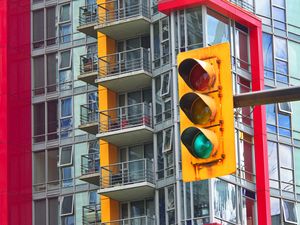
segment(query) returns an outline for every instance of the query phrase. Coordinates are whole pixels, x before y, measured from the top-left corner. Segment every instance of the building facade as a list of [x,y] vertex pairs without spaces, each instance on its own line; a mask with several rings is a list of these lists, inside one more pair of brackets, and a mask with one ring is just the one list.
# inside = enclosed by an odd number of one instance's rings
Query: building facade
[[[1,7],[8,28],[1,27],[1,51],[3,57],[1,69],[4,79],[0,80],[0,104],[3,109],[0,114],[8,122],[1,124],[0,138],[9,141],[1,143],[0,156],[5,157],[0,185],[0,219],[5,224],[38,225],[197,225],[212,223],[254,225],[300,224],[300,121],[297,116],[300,109],[300,102],[290,102],[235,109],[235,147],[237,160],[237,173],[228,176],[201,181],[184,183],[181,176],[181,156],[179,123],[177,53],[225,42],[230,42],[233,92],[237,94],[258,90],[300,85],[300,2],[296,0],[230,0],[151,1],[147,0],[33,0],[20,5],[14,1],[6,1]],[[11,39],[13,32],[22,27],[25,39]],[[23,58],[16,63],[13,59],[19,55],[13,49],[23,49]],[[23,139],[15,145],[12,137],[18,132]],[[18,161],[20,173],[16,173],[13,159]],[[30,23],[16,23],[23,18],[31,19]],[[24,109],[20,116],[16,111],[17,107]],[[17,126],[20,120],[24,121],[24,126]],[[15,125],[9,130],[9,120]],[[11,189],[16,195],[9,195]],[[19,199],[20,192],[24,198]]]

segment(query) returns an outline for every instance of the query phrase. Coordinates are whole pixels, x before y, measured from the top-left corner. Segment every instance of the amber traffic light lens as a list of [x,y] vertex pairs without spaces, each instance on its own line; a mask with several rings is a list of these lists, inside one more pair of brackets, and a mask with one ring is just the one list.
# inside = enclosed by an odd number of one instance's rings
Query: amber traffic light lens
[[193,119],[194,123],[199,124],[205,124],[209,122],[211,118],[212,112],[210,108],[205,103],[202,99],[199,98],[194,101],[194,102],[191,109],[191,115]]
[[209,88],[210,81],[210,77],[208,73],[199,65],[201,64],[195,64],[190,73],[190,78],[189,76],[190,82],[190,83],[193,89],[199,91],[204,91]]

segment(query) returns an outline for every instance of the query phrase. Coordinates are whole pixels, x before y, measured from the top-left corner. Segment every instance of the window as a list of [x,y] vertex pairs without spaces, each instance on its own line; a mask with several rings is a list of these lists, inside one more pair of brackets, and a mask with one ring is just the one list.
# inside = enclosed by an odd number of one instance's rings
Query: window
[[60,148],[60,160],[59,162],[60,166],[67,166],[72,165],[73,151],[73,147],[71,146],[65,146]]
[[279,108],[279,112],[287,113],[291,113],[291,106],[290,102],[285,102],[281,103],[278,103]]
[[165,99],[164,102],[164,119],[166,120],[171,118],[172,116],[172,103],[171,98],[167,98],[169,99]]
[[63,216],[72,215],[73,213],[73,195],[69,195],[71,196],[63,196],[61,202],[60,215]]
[[198,200],[194,201],[194,218],[208,216],[209,214],[209,200],[208,181],[206,180],[202,181],[192,182],[193,192],[193,199],[197,199]]
[[169,31],[169,19],[170,18],[166,17],[153,24],[155,25],[154,26],[154,67],[156,68],[162,65],[169,63],[170,55]]
[[242,25],[237,23],[236,24],[235,36],[236,40],[236,55],[237,63],[238,67],[247,71],[249,71],[250,67],[249,66],[249,54],[248,35],[248,29]]
[[67,69],[71,67],[71,50],[66,50],[68,51],[60,52],[60,62],[59,69]]
[[59,224],[58,218],[59,210],[59,203],[57,198],[51,198],[49,199],[48,200],[48,211],[49,221],[49,225],[55,225]]
[[58,21],[62,22],[65,22],[70,20],[70,4],[68,4],[60,6],[60,20]]
[[172,127],[163,131],[163,152],[166,152],[171,150],[172,149],[173,129]]
[[70,137],[73,126],[72,109],[72,98],[66,98],[61,100],[61,117],[60,122],[61,138],[63,138]]
[[45,180],[46,182],[45,175],[46,171],[45,170],[45,151],[41,151],[39,152],[35,152],[33,156],[34,176],[33,175],[34,190],[38,192],[41,191],[45,191]]
[[167,220],[169,221],[166,223],[170,225],[175,224],[176,219],[175,218],[175,205],[174,186],[171,186],[166,188],[167,204]]
[[186,9],[186,24],[187,40],[188,50],[197,48],[202,47],[203,43],[202,31],[202,8],[200,7],[194,7],[196,8],[192,8]]
[[271,133],[277,133],[281,136],[287,137],[291,137],[291,108],[289,103],[284,103],[282,104],[281,103],[274,105],[274,104],[266,106],[267,118],[267,131]]
[[72,187],[73,185],[74,171],[73,166],[68,166],[70,167],[62,167],[62,187],[66,188],[67,187]]
[[47,42],[46,40],[47,46],[49,46],[55,44],[56,44],[56,8],[54,7],[49,7],[47,8],[46,9],[46,36]]
[[38,200],[34,202],[34,212],[35,210],[34,216],[35,214],[34,219],[34,224],[37,225],[46,224],[46,199],[42,199],[44,200]]
[[53,92],[57,90],[56,88],[57,76],[57,57],[56,53],[50,53],[52,54],[47,54],[47,92]]
[[264,68],[264,75],[265,77],[270,79],[274,79],[274,75],[273,54],[273,40],[272,35],[265,33],[263,33],[263,50]]
[[170,82],[171,78],[170,73],[167,73],[162,75],[161,84],[161,97],[163,97],[169,94],[170,88]]
[[43,10],[39,10],[33,11],[33,17],[32,15],[33,25],[33,30],[32,28],[33,36],[33,48],[40,48],[44,47],[44,10],[42,9]]
[[286,22],[285,4],[285,0],[273,0],[272,11],[273,22],[274,28],[285,31],[286,29],[285,20]]
[[58,163],[59,159],[58,155],[59,155],[58,149],[49,149],[47,152],[47,162],[48,170],[47,168],[48,175],[47,173],[48,185],[48,190],[58,189],[59,187],[59,174]]
[[45,92],[44,88],[45,86],[45,69],[44,56],[38,56],[33,58],[33,73],[34,77],[33,81],[34,95],[38,95],[46,93]]
[[229,41],[229,32],[228,19],[217,13],[209,9],[207,11],[208,16],[207,17],[207,28],[208,26],[207,33],[207,41],[208,45],[211,45],[224,42]]
[[284,216],[284,221],[288,223],[298,224],[297,211],[295,205],[295,203],[293,202],[288,201],[284,200],[282,202],[284,203],[282,204]]
[[71,40],[71,24],[61,24],[59,28],[59,31],[60,43],[69,43]]
[[40,142],[45,141],[45,104],[43,103],[33,104],[33,126],[34,132],[33,130],[34,136],[34,142]]
[[281,224],[280,217],[280,200],[276,198],[271,197],[270,200],[271,204],[270,202],[271,208],[271,218],[272,224],[279,225]]

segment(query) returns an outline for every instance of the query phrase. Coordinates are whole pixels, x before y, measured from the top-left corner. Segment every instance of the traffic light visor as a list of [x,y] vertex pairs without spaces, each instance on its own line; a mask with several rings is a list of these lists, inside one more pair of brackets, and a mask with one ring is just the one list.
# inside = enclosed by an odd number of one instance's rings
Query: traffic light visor
[[182,136],[181,134],[181,139],[183,143],[191,154],[195,157],[204,159],[208,158],[215,153],[218,147],[218,140],[215,133],[209,130],[200,128],[193,127],[189,127],[183,131]]
[[214,85],[216,77],[215,72],[213,67],[210,63],[192,58],[187,58],[181,62],[178,68],[178,71],[181,77],[182,77],[189,87],[195,91],[204,91],[210,89]]
[[201,125],[206,124],[211,121],[214,120],[216,113],[217,109],[216,108],[216,103],[214,99],[206,95],[191,92],[191,93],[184,94],[180,100],[180,107],[189,119],[195,124]]

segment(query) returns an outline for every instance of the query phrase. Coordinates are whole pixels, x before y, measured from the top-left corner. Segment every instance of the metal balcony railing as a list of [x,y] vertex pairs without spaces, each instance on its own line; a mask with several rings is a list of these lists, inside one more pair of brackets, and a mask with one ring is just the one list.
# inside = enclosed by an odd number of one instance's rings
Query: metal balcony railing
[[83,206],[83,215],[82,220],[83,218],[83,225],[101,225],[101,215],[100,204],[95,204],[91,205]]
[[100,57],[99,60],[99,78],[118,75],[131,72],[142,70],[149,72],[151,71],[150,60],[150,53],[148,49],[142,48],[138,48],[136,49],[130,50],[113,54],[106,56]]
[[147,103],[138,103],[140,104],[135,104],[111,109],[104,111],[99,112],[99,117],[100,121],[99,126],[99,132],[102,133],[115,131],[141,126],[146,126],[152,128],[152,115],[151,106]]
[[91,53],[89,54],[88,54],[80,56],[80,74],[83,74],[97,72],[98,70],[98,57],[97,53]]
[[140,0],[135,4],[123,6],[119,6],[118,3],[120,1],[108,1],[102,4],[98,5],[99,15],[99,25],[101,26],[105,26],[110,24],[108,23],[119,22],[136,17],[142,16],[147,18],[150,19],[150,11],[149,7],[145,1]]
[[155,225],[155,219],[151,217],[147,216],[141,216],[139,217],[135,217],[119,220],[114,221],[106,222],[101,223],[101,225]]
[[81,125],[85,125],[91,123],[98,122],[98,106],[96,102],[91,103],[85,104],[80,106],[80,117]]
[[144,182],[148,182],[154,184],[154,175],[153,162],[148,159],[139,159],[141,160],[136,160],[125,162],[104,166],[100,168],[100,189],[111,188],[116,186],[120,186],[132,184]]
[[94,23],[98,22],[97,21],[98,16],[97,15],[97,8],[98,8],[97,4],[93,4],[89,5],[83,6],[79,8],[79,24],[80,26],[89,24]]
[[82,175],[86,175],[95,173],[99,173],[100,169],[99,151],[99,149],[97,149],[98,152],[86,154],[81,156],[81,173]]
[[251,12],[252,12],[256,11],[254,10],[254,6],[246,1],[244,0],[228,0],[231,2],[237,5],[238,6],[239,6]]

